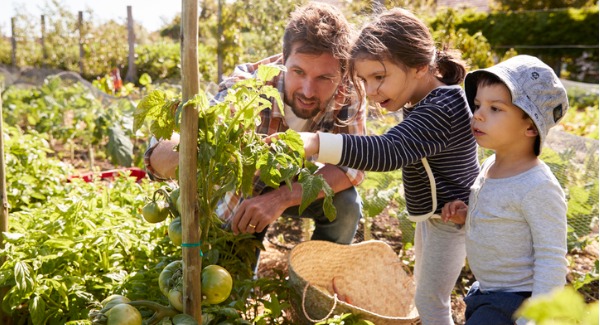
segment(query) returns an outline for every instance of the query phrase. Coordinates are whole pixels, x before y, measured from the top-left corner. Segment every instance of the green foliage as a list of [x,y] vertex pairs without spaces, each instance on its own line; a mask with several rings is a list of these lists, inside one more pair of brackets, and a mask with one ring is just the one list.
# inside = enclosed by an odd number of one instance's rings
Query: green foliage
[[462,57],[467,63],[470,70],[489,67],[494,64],[491,47],[485,37],[481,32],[477,32],[470,34],[465,28],[456,28],[456,23],[458,19],[458,14],[456,10],[450,9],[438,13],[433,22],[434,26],[433,37],[440,43],[442,48],[457,49]]
[[[589,37],[593,35],[598,35],[598,6],[579,9],[572,8],[561,10],[513,12],[499,12],[485,13],[468,11],[456,18],[455,23],[457,30],[465,29],[471,36],[480,31],[487,40],[496,54],[502,57],[502,53],[512,48],[516,49],[520,54],[527,54],[537,56],[557,71],[561,71],[561,62],[573,64],[587,52],[591,64],[596,64],[596,72],[598,58],[597,37]],[[435,18],[431,25],[435,31],[443,24],[444,16]],[[597,73],[588,76],[582,81],[598,83]]]
[[576,8],[587,7],[597,4],[597,0],[549,0],[544,1],[532,0],[499,0],[497,1],[499,9],[506,10],[539,10],[543,9],[564,8],[572,7]]
[[28,207],[38,207],[52,198],[60,198],[66,195],[65,184],[67,180],[67,176],[73,173],[73,167],[47,156],[53,152],[50,148],[46,135],[33,131],[26,133],[15,127],[4,124],[2,128],[5,133],[4,144],[6,176],[6,183],[10,184],[6,193],[11,212],[19,211]]
[[566,287],[557,289],[549,294],[537,296],[527,300],[523,304],[517,312],[518,317],[524,317],[540,325],[565,325],[580,324],[584,325],[593,324],[598,324],[599,320],[598,301],[586,305],[582,296],[575,291],[572,287]]
[[130,140],[133,136],[131,129],[133,105],[128,99],[123,99],[107,102],[106,106],[89,91],[83,84],[66,82],[59,77],[50,77],[44,81],[43,86],[27,89],[11,86],[2,94],[4,105],[4,119],[7,124],[14,125],[24,130],[30,130],[40,133],[49,135],[48,140],[53,146],[64,145],[78,146],[87,150],[91,146],[97,146],[102,148],[101,152],[106,152],[114,162],[123,166],[130,166],[133,161],[133,144]]
[[11,214],[9,232],[3,233],[5,248],[0,251],[0,257],[5,261],[0,268],[0,285],[8,287],[8,291],[2,303],[3,310],[12,316],[14,323],[26,323],[28,318],[39,324],[63,324],[67,321],[87,318],[87,309],[90,304],[103,299],[111,292],[126,292],[130,299],[140,297],[162,299],[157,285],[149,287],[149,283],[157,283],[157,273],[154,267],[166,257],[177,256],[164,237],[164,229],[144,222],[138,212],[144,203],[143,197],[154,184],[135,184],[135,178],[117,178],[109,188],[102,183],[85,183],[78,181],[67,184],[66,196],[52,198],[39,207],[27,208]]
[[[180,79],[181,77],[180,68],[180,44],[166,40],[151,44],[141,45],[136,47],[136,59],[135,63],[138,70],[146,73],[153,79]],[[207,65],[205,62],[201,67]]]
[[567,132],[580,136],[598,140],[599,100],[598,88],[597,85],[589,85],[593,87],[583,87],[578,84],[572,86],[566,85],[570,108],[570,112],[561,120],[561,124]]

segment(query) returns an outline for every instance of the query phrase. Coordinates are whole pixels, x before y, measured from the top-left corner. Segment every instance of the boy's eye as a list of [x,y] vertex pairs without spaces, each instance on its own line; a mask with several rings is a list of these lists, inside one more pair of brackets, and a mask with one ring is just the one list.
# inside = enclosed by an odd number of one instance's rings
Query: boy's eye
[[478,104],[474,104],[474,111],[477,111],[480,107],[480,105]]
[[498,111],[500,111],[500,109],[494,106],[491,106],[491,110],[495,112]]
[[375,80],[379,81],[383,81],[385,78],[385,76],[383,75],[379,76],[375,76],[375,78],[374,76]]

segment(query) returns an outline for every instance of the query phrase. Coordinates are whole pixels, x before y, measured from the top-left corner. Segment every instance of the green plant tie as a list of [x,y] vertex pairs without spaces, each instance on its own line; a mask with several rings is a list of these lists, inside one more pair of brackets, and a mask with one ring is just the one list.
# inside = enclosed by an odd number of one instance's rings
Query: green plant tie
[[[185,248],[198,247],[199,247],[203,244],[202,243],[201,241],[197,243],[183,243],[182,242],[181,247]],[[203,257],[203,253],[201,249],[200,252],[200,256]]]

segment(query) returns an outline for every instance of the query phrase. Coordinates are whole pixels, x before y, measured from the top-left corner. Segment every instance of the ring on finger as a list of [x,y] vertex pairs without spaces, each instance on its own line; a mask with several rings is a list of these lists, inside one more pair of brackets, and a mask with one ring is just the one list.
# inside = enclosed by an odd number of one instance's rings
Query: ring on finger
[[257,226],[250,224],[249,223],[249,227],[254,228]]

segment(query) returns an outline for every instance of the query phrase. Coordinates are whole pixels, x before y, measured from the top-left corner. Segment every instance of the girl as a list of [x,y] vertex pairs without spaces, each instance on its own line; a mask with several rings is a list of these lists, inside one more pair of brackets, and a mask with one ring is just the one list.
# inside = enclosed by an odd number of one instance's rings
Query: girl
[[307,158],[318,153],[317,161],[369,171],[389,171],[401,168],[409,218],[417,222],[415,238],[415,271],[416,291],[415,302],[423,324],[453,324],[450,303],[450,296],[465,260],[464,230],[458,225],[442,221],[439,215],[445,203],[458,199],[468,200],[470,187],[479,172],[475,140],[470,131],[471,114],[461,84],[466,73],[466,67],[449,53],[437,50],[427,26],[410,12],[397,8],[383,13],[363,28],[352,49],[350,71],[354,75],[356,89],[365,92],[370,102],[393,112],[403,108],[403,120],[384,134],[377,136],[360,136],[324,133],[301,133]]

